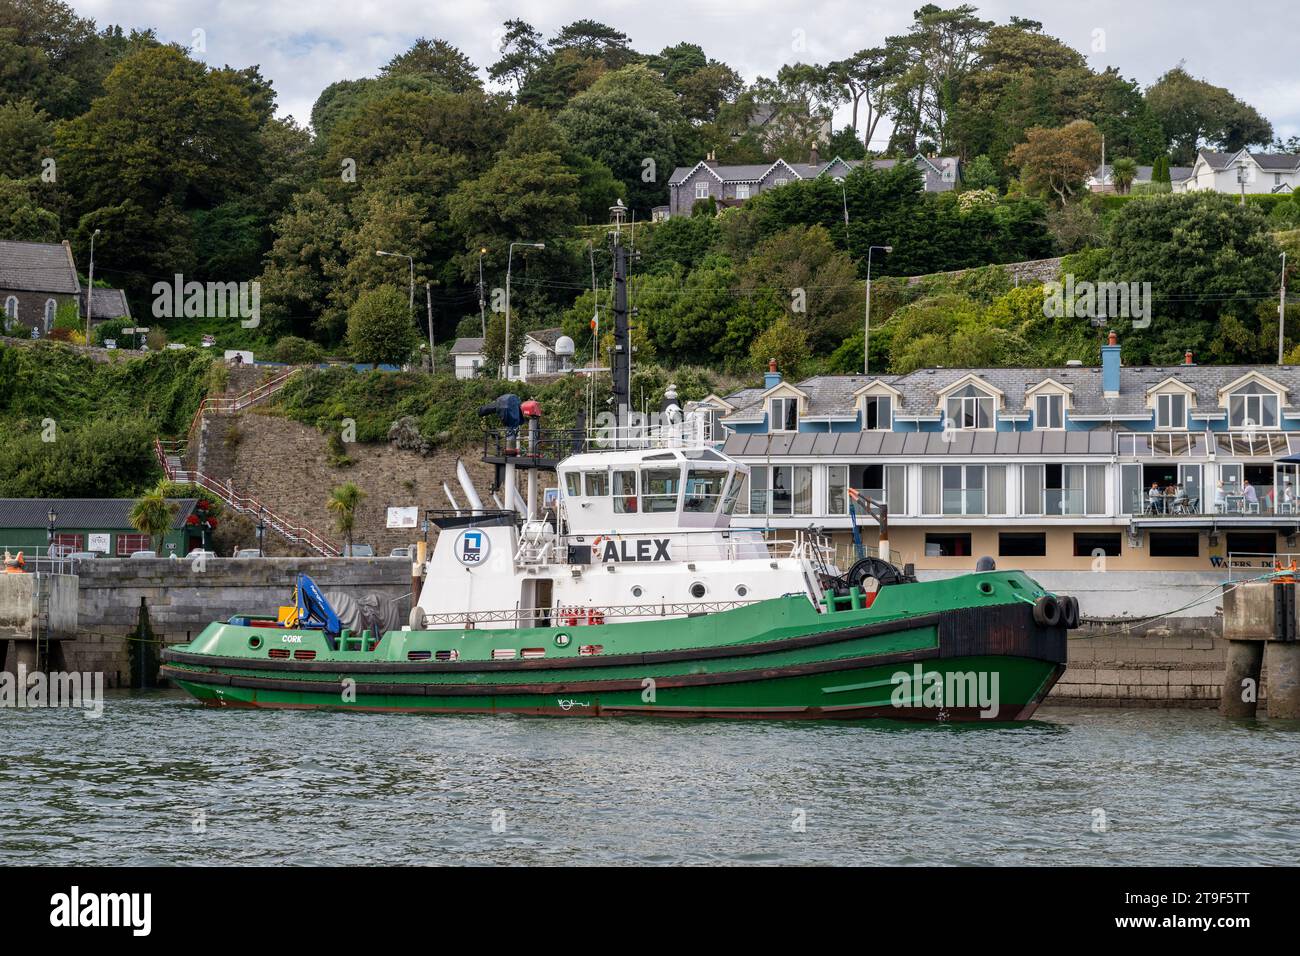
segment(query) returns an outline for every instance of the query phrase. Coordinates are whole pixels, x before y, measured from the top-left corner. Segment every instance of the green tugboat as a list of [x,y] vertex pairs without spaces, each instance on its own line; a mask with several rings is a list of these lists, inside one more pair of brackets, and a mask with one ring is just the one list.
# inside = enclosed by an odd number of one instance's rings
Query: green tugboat
[[[440,532],[408,623],[338,611],[309,579],[299,578],[294,604],[273,616],[240,615],[209,626],[195,640],[164,650],[162,674],[207,704],[230,706],[496,714],[758,718],[889,718],[927,720],[1028,720],[1065,669],[1067,629],[1078,624],[1078,601],[1050,594],[1021,572],[995,570],[987,558],[977,573],[925,583],[889,562],[884,505],[864,501],[881,525],[880,558],[860,552],[847,573],[837,569],[828,543],[813,529],[770,541],[760,529],[731,527],[731,515],[748,486],[748,469],[705,440],[706,420],[682,414],[670,392],[659,427],[631,427],[626,292],[626,248],[614,237],[614,426],[595,433],[543,434],[540,407],[507,394],[480,413],[497,417],[503,429],[490,434],[485,460],[495,464],[504,504],[486,508],[463,467],[457,470],[467,506],[428,514]],[[555,473],[557,488],[538,506],[540,472]],[[515,478],[519,468],[527,471],[526,500]]]

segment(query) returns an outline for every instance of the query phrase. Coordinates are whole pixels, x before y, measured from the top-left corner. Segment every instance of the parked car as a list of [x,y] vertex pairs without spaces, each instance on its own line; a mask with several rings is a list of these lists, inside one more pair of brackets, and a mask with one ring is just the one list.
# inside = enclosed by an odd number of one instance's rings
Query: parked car
[[237,550],[232,557],[239,558],[258,558],[264,555],[256,548],[245,548]]
[[76,551],[67,555],[68,558],[74,560],[91,560],[98,557],[98,553],[89,551]]
[[398,547],[391,550],[389,557],[394,558],[405,558],[409,559],[413,557],[413,548],[407,546],[405,547]]
[[152,550],[142,550],[133,552],[129,556],[130,559],[156,559],[158,556],[156,552]]
[[375,557],[375,552],[372,545],[361,543],[356,543],[350,546],[344,544],[342,555],[344,557]]
[[186,554],[186,559],[189,560],[198,558],[205,559],[219,557],[216,553],[212,551],[199,548],[195,548]]

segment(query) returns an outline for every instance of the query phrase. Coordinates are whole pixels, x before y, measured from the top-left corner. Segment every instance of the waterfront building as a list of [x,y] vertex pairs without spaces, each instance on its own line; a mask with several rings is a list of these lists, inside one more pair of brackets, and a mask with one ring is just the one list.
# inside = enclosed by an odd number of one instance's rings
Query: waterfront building
[[[59,556],[90,553],[105,557],[129,557],[133,552],[153,550],[156,543],[130,525],[130,514],[136,499],[35,499],[0,499],[0,549],[45,554],[48,546]],[[189,520],[196,512],[198,499],[167,499],[176,507],[171,527],[163,537],[162,557],[174,553],[182,556],[201,544],[201,533]]]
[[[832,532],[844,557],[851,552],[850,488],[888,505],[889,546],[894,559],[930,571],[968,570],[982,554],[1032,570],[1088,571],[1103,557],[1107,570],[1211,571],[1233,560],[1255,566],[1297,549],[1300,443],[1300,366],[1199,366],[1188,352],[1183,365],[1133,368],[1121,362],[1121,347],[1112,333],[1098,367],[1072,363],[1060,368],[925,368],[905,374],[826,376],[786,382],[773,366],[762,387],[708,398],[694,406],[726,453],[751,466],[750,482],[741,496],[738,524],[793,530],[818,525]],[[876,524],[859,510],[857,522],[869,547],[877,540]]]

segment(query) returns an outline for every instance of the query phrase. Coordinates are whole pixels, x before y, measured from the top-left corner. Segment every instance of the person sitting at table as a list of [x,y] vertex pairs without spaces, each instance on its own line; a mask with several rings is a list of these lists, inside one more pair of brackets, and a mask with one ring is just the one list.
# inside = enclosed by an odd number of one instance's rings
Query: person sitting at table
[[1259,501],[1256,490],[1249,480],[1244,480],[1242,492],[1247,511],[1258,511]]
[[1187,511],[1188,501],[1188,495],[1186,490],[1182,484],[1175,485],[1175,493],[1173,499],[1173,508],[1176,513],[1182,513]]
[[1149,509],[1152,514],[1159,513],[1163,508],[1163,497],[1157,481],[1152,483],[1148,493],[1148,503]]
[[1221,480],[1217,482],[1214,495],[1214,508],[1217,513],[1223,513],[1226,509],[1226,494],[1224,482]]

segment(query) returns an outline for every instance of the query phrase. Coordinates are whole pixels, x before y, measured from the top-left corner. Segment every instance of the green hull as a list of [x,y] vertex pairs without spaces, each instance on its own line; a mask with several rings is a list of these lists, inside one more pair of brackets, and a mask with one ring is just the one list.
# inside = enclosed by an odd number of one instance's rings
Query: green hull
[[697,617],[585,626],[489,630],[389,632],[372,648],[357,638],[333,650],[320,632],[214,623],[192,642],[165,650],[163,674],[205,703],[223,706],[578,716],[644,715],[665,717],[1018,720],[1029,718],[1065,668],[1065,628],[1036,623],[1032,603],[1045,592],[1018,572],[990,572],[943,581],[887,586],[871,606],[820,613],[801,595]]

